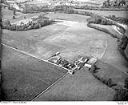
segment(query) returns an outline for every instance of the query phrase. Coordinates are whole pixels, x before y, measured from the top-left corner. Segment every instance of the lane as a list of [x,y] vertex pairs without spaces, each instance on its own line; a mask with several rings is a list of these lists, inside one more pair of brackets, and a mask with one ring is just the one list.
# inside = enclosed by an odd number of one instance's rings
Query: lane
[[40,60],[31,56],[27,55],[7,46],[2,46],[2,78],[3,80],[2,87],[4,95],[4,99],[7,100],[25,100],[23,101],[31,100],[38,95],[43,91],[44,91],[52,85],[58,81],[65,75],[66,75],[67,71],[62,68],[58,68],[57,66],[53,65],[42,60]]
[[127,73],[128,71],[128,64],[124,57],[122,56],[118,49],[117,42],[117,40],[112,38],[113,37],[107,36],[108,38],[108,46],[104,55],[101,60],[107,63],[112,65],[117,68],[123,72]]
[[106,39],[108,43],[107,48],[103,56],[102,57],[101,61],[102,59],[102,61],[107,63],[110,64],[118,69],[123,72],[127,73],[128,71],[128,64],[126,60],[121,54],[118,49],[117,40],[117,39],[122,37],[123,34],[118,31],[116,26],[105,25],[95,24],[91,24],[92,27],[101,31],[109,33],[111,33],[106,35]]
[[[68,59],[76,56],[80,54],[84,56],[91,53],[92,55],[96,53],[96,56],[101,57],[103,61],[115,66],[115,67],[119,68],[123,71],[126,71],[127,67],[124,67],[125,62],[123,58],[118,54],[116,46],[116,40],[109,36],[108,34],[86,27],[86,20],[85,16],[80,16],[72,15],[74,16],[69,15],[59,14],[60,18],[68,19],[70,22],[65,21],[64,24],[55,24],[38,30],[34,30],[26,32],[13,32],[4,30],[4,35],[2,40],[5,47],[11,47],[8,48],[16,51],[10,51],[5,48],[5,52],[3,59],[3,66],[5,73],[5,84],[4,84],[6,92],[6,98],[9,100],[17,99],[15,100],[28,100],[32,99],[40,93],[39,97],[44,97],[36,100],[113,100],[114,91],[94,78],[87,70],[80,71],[73,76],[65,75],[65,72],[61,72],[58,70],[63,68],[57,68],[54,64],[51,68],[51,64],[47,63],[43,64],[41,60],[46,59],[55,52],[60,51],[64,53],[62,55]],[[60,78],[60,77],[64,78],[60,82],[54,82]],[[52,17],[54,18],[58,17],[58,14],[56,14]],[[70,21],[77,21],[75,24]],[[50,66],[47,68],[44,66]],[[36,62],[40,62],[39,64]],[[15,82],[15,78],[17,78],[16,80]],[[8,87],[12,87],[11,89]],[[22,84],[23,86],[19,85]],[[108,42],[108,47],[107,45]]]
[[108,87],[95,78],[88,70],[87,68],[84,68],[79,71],[78,71],[73,75],[67,75],[60,81],[56,84],[49,90],[41,94],[32,100],[35,101],[109,101],[107,100],[111,101],[113,100],[115,93],[116,92],[112,89]]

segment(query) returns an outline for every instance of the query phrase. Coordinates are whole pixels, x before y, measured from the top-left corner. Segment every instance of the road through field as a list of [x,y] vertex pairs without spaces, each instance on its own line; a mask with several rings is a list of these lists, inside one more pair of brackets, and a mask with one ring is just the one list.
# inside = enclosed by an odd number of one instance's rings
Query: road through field
[[46,89],[53,85],[58,81],[64,77],[66,75],[67,71],[62,68],[58,68],[58,67],[52,64],[46,62],[35,57],[29,55],[22,51],[22,52],[9,46],[3,44],[2,49],[3,47],[2,54],[2,81],[3,79],[2,86],[2,91],[4,95],[3,99],[6,100],[15,100],[26,101],[31,100],[41,93],[42,91],[46,91]]
[[[70,20],[64,20],[55,24],[41,28],[41,29],[26,31],[18,32],[6,30],[3,30],[2,43],[5,45],[10,46],[9,50],[8,48],[3,49],[3,53],[2,68],[4,72],[4,82],[3,86],[5,91],[6,96],[6,100],[30,100],[32,99],[41,92],[42,92],[50,86],[57,80],[61,77],[63,77],[63,75],[59,73],[55,70],[55,74],[52,69],[51,71],[52,66],[49,65],[50,68],[47,68],[47,64],[43,64],[42,62],[38,64],[38,60],[41,59],[45,59],[45,60],[58,51],[61,52],[61,55],[70,61],[73,61],[77,56],[81,55],[86,56],[87,54],[90,55],[94,55],[95,53],[95,56],[100,57],[106,47],[106,41],[104,33],[87,27],[85,21],[86,23],[86,18],[82,16],[83,22],[77,21],[81,16],[75,16],[76,19],[73,22],[71,14],[70,16],[69,16],[65,14],[62,14],[66,16],[63,16],[59,14],[55,14],[54,18],[60,16],[60,18],[64,17]],[[61,68],[57,68],[55,69],[59,69]],[[46,72],[44,71],[49,70]],[[94,31],[94,33],[91,32]],[[30,58],[33,57],[35,58]]]
[[[116,26],[107,26],[103,25],[93,24],[93,26],[98,26],[96,27],[102,28],[108,30],[111,34],[109,34],[105,37],[107,37],[107,43],[108,41],[107,46],[107,47],[105,52],[103,56],[102,55],[102,59],[103,61],[112,65],[115,67],[116,67],[120,70],[126,73],[128,72],[127,67],[128,69],[128,65],[126,60],[121,54],[119,51],[117,42],[117,38],[121,38],[123,34],[118,31]],[[114,35],[111,35],[112,33]],[[113,37],[114,36],[116,37]]]
[[[115,91],[94,78],[91,74],[87,69],[82,69],[84,70],[77,72],[74,76],[66,75],[62,80],[46,91],[45,90],[66,73],[60,72],[58,71],[62,69],[50,64],[37,60],[47,60],[49,57],[57,52],[60,52],[62,57],[63,57],[71,62],[75,60],[79,56],[93,56],[97,57],[102,60],[113,65],[118,68],[118,64],[121,68],[123,58],[119,54],[115,46],[117,47],[116,40],[112,38],[109,34],[87,27],[87,18],[89,17],[83,16],[70,14],[56,13],[51,13],[51,14],[46,15],[52,19],[59,19],[59,21],[54,24],[38,29],[26,31],[15,31],[3,30],[2,43],[5,45],[10,46],[10,48],[4,48],[3,52],[3,56],[2,67],[4,71],[5,86],[6,98],[8,100],[29,100],[38,95],[42,92],[42,98],[35,98],[38,100],[97,100],[112,100],[115,93]],[[26,52],[25,54],[21,54],[21,52]],[[127,70],[124,67],[123,70]],[[9,49],[12,47],[13,49]],[[14,51],[14,49],[18,51]],[[43,91],[45,91],[45,95]]]

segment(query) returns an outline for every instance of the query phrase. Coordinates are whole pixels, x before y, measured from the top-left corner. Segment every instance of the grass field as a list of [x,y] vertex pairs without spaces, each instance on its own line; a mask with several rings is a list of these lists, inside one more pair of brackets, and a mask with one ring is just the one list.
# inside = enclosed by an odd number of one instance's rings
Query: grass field
[[36,101],[41,101],[39,100],[46,101],[78,101],[98,101],[109,100],[109,101],[113,100],[114,94],[115,96],[115,91],[113,89],[109,88],[105,85],[103,84],[99,81],[95,79],[92,75],[87,69],[88,68],[83,68],[83,69],[77,72],[72,76],[71,75],[67,75],[60,81],[49,90],[42,94],[33,100]]
[[[88,16],[83,16],[74,14],[54,13],[50,13],[46,15],[46,16],[57,21],[54,24],[38,29],[26,31],[15,31],[3,30],[2,43],[9,46],[32,55],[40,59],[47,59],[53,54],[59,51],[64,58],[70,61],[72,61],[78,57],[79,55],[84,56],[96,56],[104,62],[108,63],[116,68],[124,72],[128,71],[127,70],[127,66],[126,62],[118,51],[117,48],[117,44],[116,39],[112,38],[109,34],[87,27],[87,22]],[[5,91],[6,100],[31,100],[40,93],[53,83],[63,76],[66,72],[60,72],[61,68],[55,67],[37,59],[32,58],[28,55],[21,54],[21,53],[13,50],[9,48],[3,47],[3,52],[2,65],[4,77],[4,82],[3,86]],[[77,72],[74,76],[67,75],[51,89],[43,95],[35,99],[36,100],[95,100],[112,100],[115,93],[115,91],[94,78],[88,71],[83,69],[84,70]],[[20,15],[15,19],[10,20],[14,22],[22,19],[24,17]],[[104,27],[115,33],[115,31],[112,26]],[[8,11],[10,14],[4,14],[4,17],[11,18],[11,13]],[[36,13],[34,14],[27,14],[26,17],[32,17],[30,16],[40,15]],[[107,12],[103,14],[108,15]],[[43,12],[39,14],[44,14]]]
[[[48,16],[52,18],[58,18],[65,19],[67,20],[62,20],[52,25],[47,26],[40,29],[22,32],[16,32],[5,30],[2,32],[4,33],[3,38],[3,43],[14,47],[32,54],[39,57],[40,58],[44,59],[48,59],[51,55],[58,51],[62,53],[60,54],[67,59],[71,61],[75,59],[75,57],[79,56],[80,55],[86,56],[87,55],[95,56],[99,58],[100,58],[106,47],[107,47],[106,34],[102,32],[98,31],[94,29],[88,28],[86,24],[87,24],[86,17],[70,15],[60,14],[49,14]],[[79,17],[81,21],[76,21],[74,20],[78,20]],[[74,19],[72,18],[75,17]]]
[[55,66],[40,60],[34,58],[25,54],[19,52],[13,49],[6,46],[3,46],[2,59],[2,79],[4,80],[2,85],[4,96],[4,100],[20,100],[24,101],[31,100],[34,98],[43,91],[45,90],[51,85],[66,74],[67,71],[61,68],[59,68]]

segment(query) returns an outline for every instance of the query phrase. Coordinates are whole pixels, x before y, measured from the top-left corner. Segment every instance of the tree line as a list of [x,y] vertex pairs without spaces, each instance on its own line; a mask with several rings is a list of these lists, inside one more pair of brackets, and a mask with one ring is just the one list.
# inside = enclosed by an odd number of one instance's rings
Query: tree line
[[103,6],[101,7],[108,7],[106,8],[111,7],[128,7],[128,5],[126,1],[127,0],[115,0],[113,1],[107,0],[103,2]]

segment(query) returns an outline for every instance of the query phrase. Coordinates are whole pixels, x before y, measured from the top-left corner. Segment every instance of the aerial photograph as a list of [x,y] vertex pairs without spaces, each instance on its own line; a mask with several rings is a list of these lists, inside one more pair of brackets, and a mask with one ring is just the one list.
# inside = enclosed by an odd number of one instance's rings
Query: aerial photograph
[[2,101],[71,101],[128,101],[128,0],[0,0],[1,13],[2,19],[0,28],[2,29],[1,42],[1,72],[0,76],[1,78],[0,82],[1,90],[0,96]]

